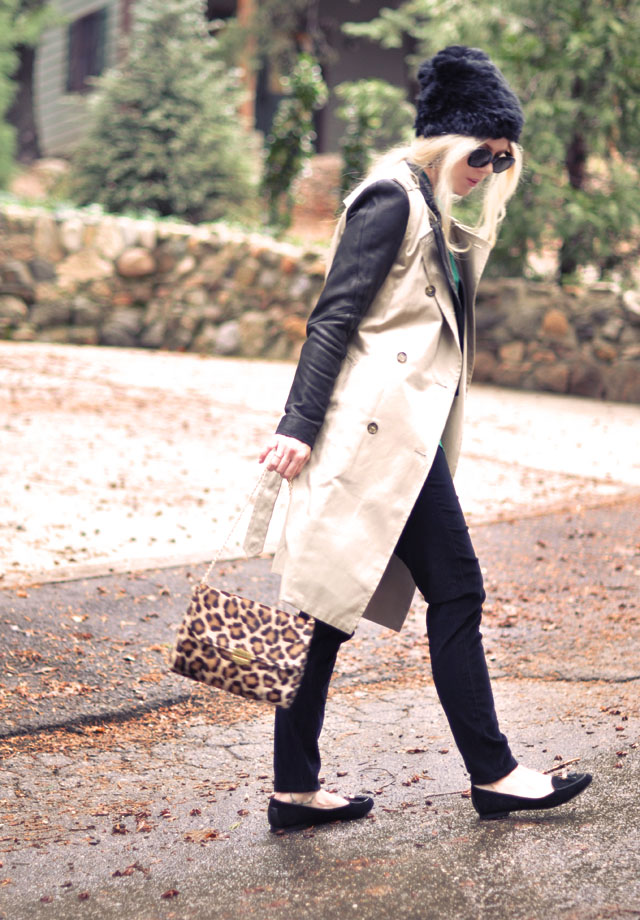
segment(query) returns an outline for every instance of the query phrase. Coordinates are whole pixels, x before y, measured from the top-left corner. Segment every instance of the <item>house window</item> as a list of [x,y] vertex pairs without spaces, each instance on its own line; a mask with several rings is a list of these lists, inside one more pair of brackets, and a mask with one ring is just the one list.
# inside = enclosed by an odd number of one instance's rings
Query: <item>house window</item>
[[68,65],[66,91],[82,93],[90,89],[90,78],[101,74],[105,66],[106,29],[107,23],[107,8],[105,7],[94,12],[79,18],[70,25],[68,31]]
[[210,21],[218,19],[227,19],[237,15],[237,9],[238,5],[237,0],[207,0],[206,5],[206,19]]

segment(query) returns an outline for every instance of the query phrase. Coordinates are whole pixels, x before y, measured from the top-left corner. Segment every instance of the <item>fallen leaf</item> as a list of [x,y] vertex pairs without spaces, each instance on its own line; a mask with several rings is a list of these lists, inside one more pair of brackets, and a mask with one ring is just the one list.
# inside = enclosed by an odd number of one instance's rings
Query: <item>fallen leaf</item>
[[184,838],[185,842],[203,843],[206,841],[211,840],[223,839],[225,835],[222,835],[218,830],[212,829],[203,829],[199,830],[189,831],[184,834]]
[[140,863],[136,862],[127,867],[123,870],[117,870],[112,873],[112,877],[116,878],[119,877],[128,877],[133,875],[134,871],[139,871],[146,876],[150,874],[150,869],[143,867]]
[[175,897],[179,895],[179,891],[175,889],[170,889],[166,891],[160,896],[164,899],[170,899]]

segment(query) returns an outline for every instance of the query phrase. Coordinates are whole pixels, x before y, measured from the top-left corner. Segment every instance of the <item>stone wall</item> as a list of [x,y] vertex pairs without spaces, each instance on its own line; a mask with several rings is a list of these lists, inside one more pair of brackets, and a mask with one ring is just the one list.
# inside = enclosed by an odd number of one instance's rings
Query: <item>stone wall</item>
[[163,221],[145,221],[75,212],[53,215],[45,210],[6,206],[0,210],[0,337],[20,341],[39,341],[187,350],[219,355],[295,359],[305,336],[305,321],[323,285],[324,263],[320,249],[303,251],[270,238],[240,233],[222,225],[196,227]]
[[[194,227],[162,221],[143,221],[75,211],[53,214],[45,210],[6,205],[0,209],[0,337],[17,341],[41,341],[189,350],[208,354],[295,359],[304,340],[306,319],[323,285],[324,263],[321,249],[300,249],[262,236],[245,234],[222,225]],[[478,296],[476,380],[507,386],[640,403],[640,293],[603,285],[572,289],[512,279],[483,282]]]
[[528,282],[517,279],[506,279],[498,281],[484,281],[479,292],[477,306],[477,352],[474,379],[498,385],[608,399],[616,401],[640,403],[640,292],[631,290],[622,293],[615,285],[597,284],[584,288],[561,288],[557,285]]

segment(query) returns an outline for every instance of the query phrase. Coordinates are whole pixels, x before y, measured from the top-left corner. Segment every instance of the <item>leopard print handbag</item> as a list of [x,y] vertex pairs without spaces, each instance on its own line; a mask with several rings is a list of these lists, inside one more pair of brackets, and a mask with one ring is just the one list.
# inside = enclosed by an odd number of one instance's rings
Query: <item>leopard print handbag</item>
[[284,708],[290,708],[301,681],[314,628],[314,620],[304,615],[289,614],[274,607],[228,593],[201,582],[195,589],[183,621],[178,631],[170,663],[171,669],[179,674],[252,700],[262,700]]
[[[215,558],[202,582],[195,587],[169,657],[169,667],[175,673],[252,700],[261,700],[286,709],[292,705],[303,675],[315,621],[305,614],[293,614],[210,586],[206,581],[218,557]],[[264,517],[254,511],[245,545],[259,552],[266,532]],[[279,476],[274,495],[274,479],[270,485],[272,507],[280,485]]]

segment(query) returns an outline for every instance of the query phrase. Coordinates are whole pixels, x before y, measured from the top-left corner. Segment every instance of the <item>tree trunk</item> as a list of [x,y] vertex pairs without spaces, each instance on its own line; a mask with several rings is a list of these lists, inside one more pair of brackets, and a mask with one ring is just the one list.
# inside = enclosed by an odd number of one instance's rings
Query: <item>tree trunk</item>
[[[584,136],[580,131],[576,131],[573,136],[568,146],[565,159],[565,165],[571,187],[578,190],[583,188],[586,176],[587,146]],[[565,276],[574,274],[579,266],[579,262],[576,255],[580,248],[581,239],[579,234],[575,234],[563,241],[560,252],[559,261],[559,267],[560,281]]]
[[565,163],[567,169],[569,181],[572,187],[578,189],[583,188],[586,175],[587,147],[584,136],[580,131],[575,132],[567,149]]
[[7,114],[7,121],[15,127],[17,138],[17,158],[19,162],[29,163],[40,157],[41,153],[39,143],[34,108],[34,66],[36,49],[21,44],[16,50],[19,61],[18,66],[12,78],[17,85],[17,90],[12,104]]

